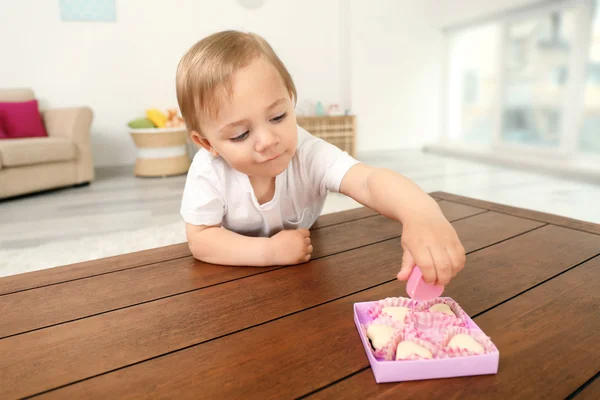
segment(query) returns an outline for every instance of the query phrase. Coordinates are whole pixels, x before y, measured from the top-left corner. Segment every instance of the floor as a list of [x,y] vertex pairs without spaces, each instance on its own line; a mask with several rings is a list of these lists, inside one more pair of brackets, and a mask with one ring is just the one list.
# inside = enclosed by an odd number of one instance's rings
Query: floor
[[[72,188],[0,202],[0,249],[21,249],[54,241],[160,226],[180,221],[178,212],[185,176],[152,179],[132,177],[131,167],[99,168],[96,180],[88,187]],[[406,175],[428,192],[441,190],[457,194],[560,215],[592,222],[600,223],[600,186],[577,181],[560,179],[540,174],[415,151],[396,151],[386,153],[366,154],[359,158],[368,164],[389,168]],[[341,195],[331,195],[326,204],[324,213],[339,211],[359,206],[354,201]]]

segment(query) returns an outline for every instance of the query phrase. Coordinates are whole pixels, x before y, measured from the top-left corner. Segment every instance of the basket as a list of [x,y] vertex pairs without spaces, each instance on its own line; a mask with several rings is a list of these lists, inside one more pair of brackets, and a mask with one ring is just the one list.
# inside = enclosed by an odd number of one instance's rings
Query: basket
[[355,157],[356,127],[355,116],[351,115],[347,116],[297,116],[297,124],[313,135],[322,139],[336,146],[346,152]]

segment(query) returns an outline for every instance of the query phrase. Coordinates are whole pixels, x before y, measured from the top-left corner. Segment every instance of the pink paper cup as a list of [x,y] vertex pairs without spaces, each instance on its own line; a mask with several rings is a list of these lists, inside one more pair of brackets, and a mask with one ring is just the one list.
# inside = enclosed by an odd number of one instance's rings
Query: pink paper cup
[[483,346],[484,350],[482,354],[486,354],[494,352],[497,352],[497,349],[489,337],[479,330],[465,328],[463,327],[450,327],[446,332],[446,334],[442,342],[442,346],[448,357],[462,357],[466,356],[479,355],[478,353],[467,350],[469,349],[454,347],[448,347],[449,342],[451,341],[453,337],[459,334],[466,334],[472,337],[476,341]]
[[[446,357],[445,353],[439,346],[423,337],[420,333],[412,328],[410,327],[404,330],[404,336],[402,341],[409,341],[421,346],[429,350],[432,354],[432,359],[437,359]],[[395,355],[394,359],[398,361],[407,360],[411,360],[428,359],[415,354],[409,354],[411,355],[399,359]],[[397,347],[401,341],[395,346]]]
[[404,331],[401,326],[388,316],[383,316],[373,320],[366,324],[363,324],[361,327],[366,338],[368,338],[367,331],[369,326],[377,324],[389,326],[393,328],[394,332],[387,344],[379,349],[375,349],[369,339],[369,341],[371,350],[376,358],[389,361],[394,359],[397,345],[404,337]]
[[448,328],[453,327],[460,326],[461,321],[457,318],[451,317],[442,313],[418,312],[414,312],[409,324],[420,336],[438,345],[439,345],[444,338]]
[[407,313],[404,321],[397,321],[402,324],[406,324],[415,306],[416,302],[412,299],[401,297],[391,297],[379,301],[371,308],[367,311],[368,315],[372,318],[377,318],[381,316],[386,315],[383,311],[383,308],[388,307],[405,307],[409,309],[409,313]]
[[[418,302],[415,306],[415,312],[428,313],[434,315],[439,315],[444,317],[450,320],[457,320],[451,325],[457,325],[467,327],[468,316],[465,312],[456,302],[449,298],[445,297],[435,299],[426,301]],[[448,305],[451,310],[456,316],[452,316],[439,312],[432,312],[428,310],[436,304],[444,304]]]

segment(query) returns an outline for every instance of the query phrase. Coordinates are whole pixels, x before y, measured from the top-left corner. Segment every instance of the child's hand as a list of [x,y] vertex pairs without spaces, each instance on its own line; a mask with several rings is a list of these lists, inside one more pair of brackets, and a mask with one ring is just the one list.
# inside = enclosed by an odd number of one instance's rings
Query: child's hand
[[311,243],[310,232],[306,229],[298,230],[284,230],[271,237],[270,241],[269,250],[270,263],[273,265],[291,265],[306,262],[310,260],[313,250]]
[[422,271],[424,280],[428,283],[433,284],[446,285],[464,266],[466,260],[465,251],[454,229],[441,212],[407,221],[403,224],[402,247],[404,251],[401,269],[397,276],[399,280],[407,280],[416,264]]

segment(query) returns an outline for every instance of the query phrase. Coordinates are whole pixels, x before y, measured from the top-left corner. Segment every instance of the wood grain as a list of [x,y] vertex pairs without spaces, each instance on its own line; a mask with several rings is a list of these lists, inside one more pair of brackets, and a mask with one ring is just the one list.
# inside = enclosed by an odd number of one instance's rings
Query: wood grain
[[[178,258],[191,257],[187,243],[174,245],[90,261],[0,278],[0,296],[21,291],[93,276],[145,266]],[[361,208],[319,217],[313,228],[318,229],[371,216],[377,215],[377,213],[367,208]],[[448,219],[453,220],[476,214],[483,211],[479,208],[448,202],[439,202],[442,210]]]
[[[0,395],[18,396],[31,394],[189,346],[320,304],[385,282],[397,272],[401,257],[398,238],[369,246],[312,262],[302,266],[287,268],[189,293],[6,339],[0,341],[0,353],[4,356],[0,363],[0,391]],[[448,293],[460,300],[465,309],[473,313],[480,312],[548,278],[548,270],[558,272],[594,253],[600,247],[597,236],[555,227],[543,227],[468,256],[468,268],[456,277],[448,288]],[[556,246],[554,237],[558,234],[566,241],[579,241],[578,251],[564,251],[564,247]],[[512,271],[515,275],[519,270],[531,270],[516,283],[509,279],[498,279],[498,275]],[[13,386],[17,376],[27,376],[27,393]],[[403,286],[395,281],[389,284],[389,295],[404,293]],[[473,246],[473,241],[487,242],[482,232],[464,245]],[[497,247],[507,244],[513,251],[492,251]],[[360,364],[353,366],[352,372],[364,366],[366,359],[363,353]],[[47,365],[53,362],[53,368],[35,368],[34,365]],[[531,241],[539,241],[548,245],[531,246]],[[505,269],[489,269],[489,265],[499,265]],[[489,253],[485,258],[477,255],[484,252]],[[319,333],[313,331],[312,335],[322,338]],[[382,298],[375,294],[371,299]],[[491,297],[486,289],[493,291]],[[346,317],[351,325],[353,319]],[[9,367],[19,362],[17,367]]]
[[360,207],[354,209],[323,215],[319,217],[311,229],[317,229],[332,225],[364,218],[377,215],[379,214],[373,210],[366,207]]
[[[105,312],[170,296],[273,270],[274,268],[227,267],[202,263],[189,256],[174,260],[102,275],[0,296],[0,314],[3,318],[0,328],[0,338]],[[313,255],[315,259],[397,237],[401,234],[402,225],[382,216],[378,216],[327,226],[314,231],[312,235],[315,249]],[[497,221],[495,235],[488,235],[491,240],[499,240],[521,232],[528,227],[537,224],[530,221],[513,218],[509,220],[505,218]],[[467,207],[456,207],[454,203],[440,204],[448,219],[452,220],[481,212],[478,208]],[[474,229],[468,232],[481,234],[481,223],[475,220]]]
[[[393,282],[281,319],[92,379],[46,394],[45,398],[125,398],[142,397],[150,393],[156,397],[184,397],[202,394],[205,398],[289,398],[301,396],[367,367],[368,363],[351,316],[353,302],[379,299],[399,294],[397,284]],[[397,390],[389,398],[405,398],[407,385],[414,398],[488,398],[487,394],[499,398],[511,398],[514,388],[511,380],[518,379],[520,385],[529,386],[525,393],[531,398],[537,387],[546,383],[547,368],[555,368],[548,379],[556,380],[545,392],[550,392],[573,377],[572,387],[586,379],[590,369],[599,362],[600,346],[590,334],[598,328],[598,297],[600,280],[595,272],[600,265],[595,259],[494,309],[477,320],[500,348],[502,357],[500,374],[494,377],[481,377],[411,383],[428,386],[414,389],[410,385],[376,384],[369,369],[317,394],[329,398],[363,398],[385,396],[390,388]],[[478,299],[469,298],[462,304],[472,309],[493,307],[497,302],[482,294]],[[576,363],[564,363],[574,339],[578,360],[588,366],[581,369]],[[479,285],[484,287],[492,285],[510,286],[490,273]],[[565,314],[569,314],[568,325],[559,326]],[[472,384],[478,388],[477,397],[470,393]],[[446,387],[446,382],[453,382],[450,392]],[[556,352],[560,352],[564,357],[555,357]],[[524,333],[526,340],[522,340],[520,333]],[[591,355],[582,348],[591,349]],[[528,379],[532,374],[538,379]],[[502,396],[495,395],[503,389]],[[498,384],[493,379],[502,379]],[[494,385],[490,392],[488,385]]]
[[[532,399],[565,398],[596,373],[600,364],[600,345],[595,334],[600,328],[600,276],[596,273],[600,267],[600,257],[575,268],[490,311],[475,319],[476,323],[489,335],[500,350],[500,367],[497,375],[387,384],[375,384],[370,368],[332,386],[310,397],[317,399],[346,399],[374,397],[380,399],[413,398],[424,399],[430,398],[467,399]],[[596,390],[592,387],[589,392]]]
[[180,295],[0,340],[0,398],[23,397],[58,386],[215,338],[332,300],[378,284],[396,275],[401,263],[401,253],[398,239],[396,239],[322,259],[304,265],[294,266]]
[[6,294],[29,289],[98,275],[106,273],[128,269],[191,255],[187,243],[183,243],[174,245],[95,260],[21,274],[0,278],[0,295]]
[[596,375],[594,380],[590,383],[578,393],[574,397],[575,399],[580,400],[596,400],[600,399],[600,375],[599,377],[600,369]]
[[437,199],[451,201],[462,204],[467,204],[473,206],[520,217],[527,218],[560,226],[600,235],[600,225],[584,221],[577,220],[556,215],[530,210],[505,205],[471,198],[442,192],[434,192],[430,195]]

